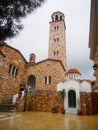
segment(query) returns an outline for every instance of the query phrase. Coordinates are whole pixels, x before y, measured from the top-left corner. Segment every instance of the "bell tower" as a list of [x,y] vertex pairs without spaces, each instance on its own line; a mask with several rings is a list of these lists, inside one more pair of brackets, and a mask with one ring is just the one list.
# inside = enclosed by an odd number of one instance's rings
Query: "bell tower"
[[54,12],[51,16],[50,28],[49,35],[49,43],[48,58],[50,59],[54,59],[61,60],[61,61],[63,64],[66,70],[66,44],[65,40],[66,40],[65,36],[65,32],[66,28],[64,18],[65,20],[65,17],[63,13],[59,11],[58,12]]

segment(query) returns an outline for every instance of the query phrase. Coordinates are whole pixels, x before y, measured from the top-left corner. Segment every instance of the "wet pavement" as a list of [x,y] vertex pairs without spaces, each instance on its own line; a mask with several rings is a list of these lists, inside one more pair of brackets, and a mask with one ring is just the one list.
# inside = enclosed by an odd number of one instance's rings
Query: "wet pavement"
[[80,116],[68,114],[63,115],[60,113],[56,114],[58,113],[38,112],[20,112],[16,113],[12,112],[14,113],[0,113],[0,130],[98,130],[98,115],[92,116]]

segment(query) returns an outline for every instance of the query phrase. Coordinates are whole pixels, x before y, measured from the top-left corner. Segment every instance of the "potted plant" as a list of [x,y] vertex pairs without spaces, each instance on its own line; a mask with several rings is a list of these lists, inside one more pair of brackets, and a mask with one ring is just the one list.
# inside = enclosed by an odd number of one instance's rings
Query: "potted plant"
[[33,106],[32,102],[29,102],[28,107],[28,111],[32,111],[33,110]]
[[82,115],[82,110],[80,108],[77,112],[78,115]]
[[51,108],[52,113],[57,113],[58,111],[57,106],[53,105]]
[[[59,91],[60,96],[61,95],[63,102],[64,105],[64,101],[66,94],[65,89],[63,89]],[[65,110],[63,105],[63,108],[61,110],[62,114],[65,114]]]

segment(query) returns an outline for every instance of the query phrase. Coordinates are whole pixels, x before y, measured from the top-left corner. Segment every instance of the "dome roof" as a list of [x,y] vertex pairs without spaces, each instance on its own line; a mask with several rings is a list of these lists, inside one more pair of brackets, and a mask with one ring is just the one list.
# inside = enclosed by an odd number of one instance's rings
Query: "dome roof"
[[77,74],[81,75],[81,74],[77,69],[73,68],[69,69],[66,73],[67,74],[77,73]]

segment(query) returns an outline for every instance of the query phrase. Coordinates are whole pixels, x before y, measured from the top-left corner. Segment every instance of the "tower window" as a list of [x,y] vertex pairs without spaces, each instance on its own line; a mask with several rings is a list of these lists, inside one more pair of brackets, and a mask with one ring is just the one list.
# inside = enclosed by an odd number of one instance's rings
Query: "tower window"
[[55,18],[55,20],[58,20],[58,15],[56,15]]
[[57,26],[57,31],[59,28],[59,26]]
[[57,38],[57,43],[59,40],[59,38]]
[[62,20],[62,16],[60,16],[60,20]]
[[58,54],[60,54],[58,52],[54,52],[54,58],[58,58]]
[[54,40],[54,44],[56,41],[56,37]]
[[58,43],[59,42],[59,38],[54,38],[54,43]]
[[59,29],[59,26],[55,26],[54,29],[57,30]]
[[45,76],[45,84],[47,85],[51,83],[51,76]]

